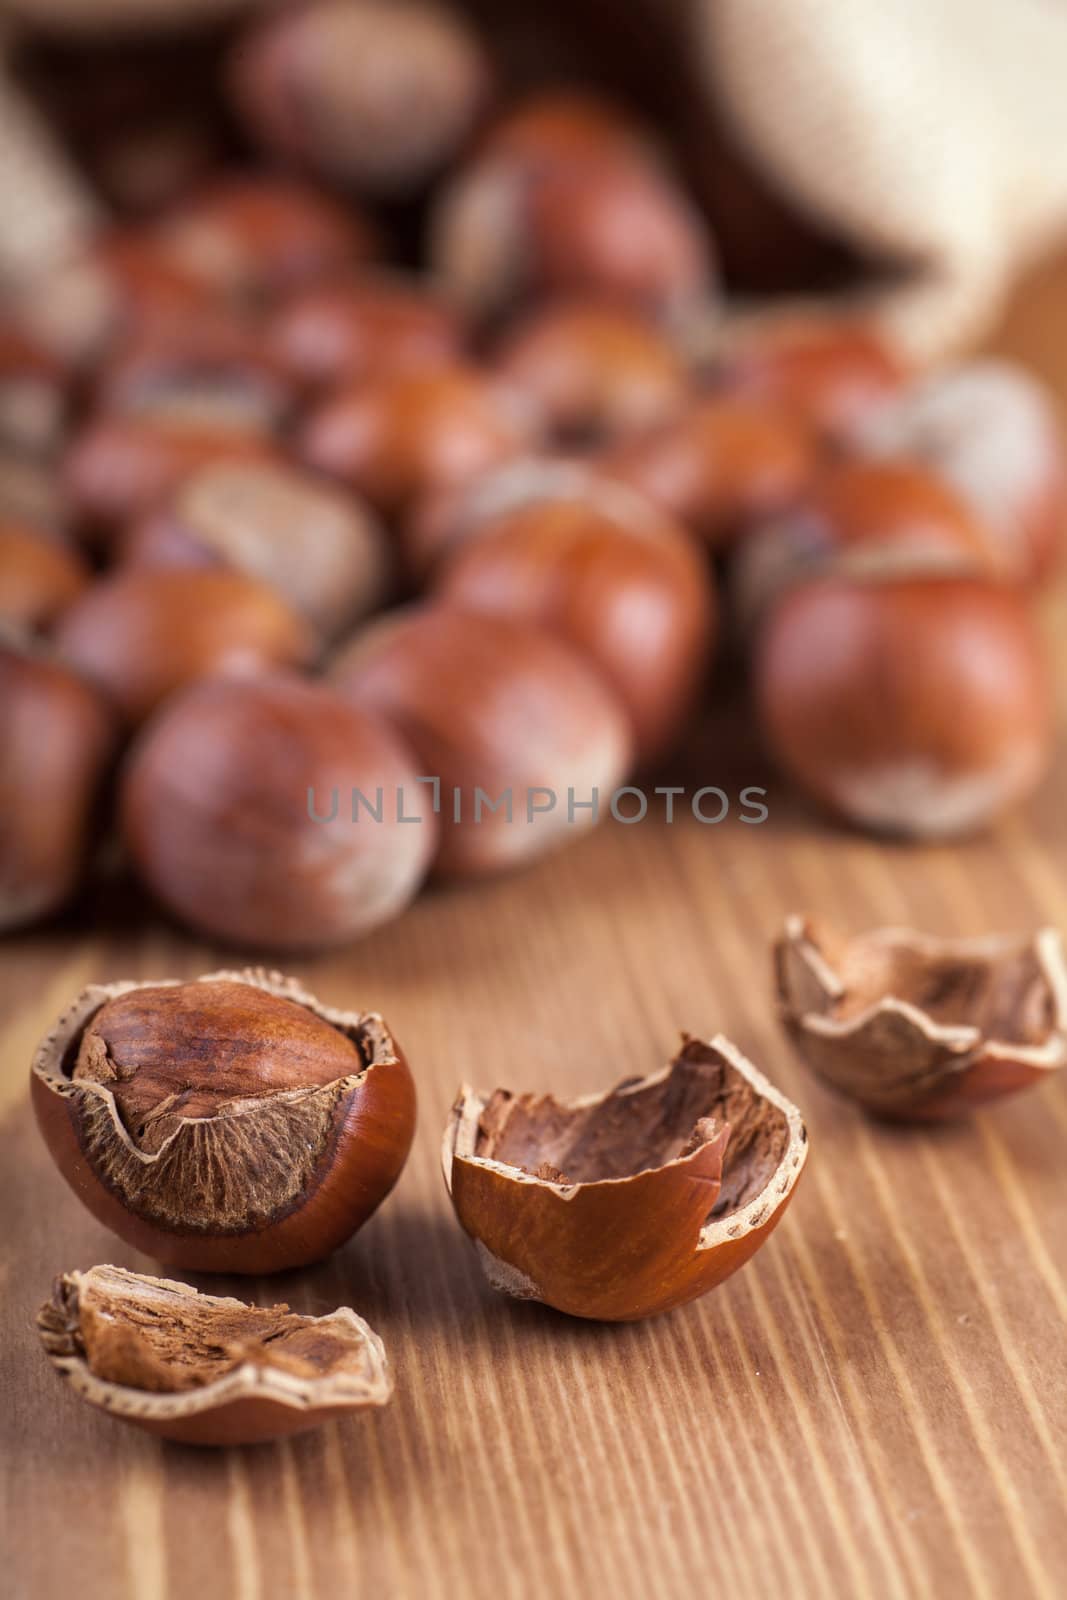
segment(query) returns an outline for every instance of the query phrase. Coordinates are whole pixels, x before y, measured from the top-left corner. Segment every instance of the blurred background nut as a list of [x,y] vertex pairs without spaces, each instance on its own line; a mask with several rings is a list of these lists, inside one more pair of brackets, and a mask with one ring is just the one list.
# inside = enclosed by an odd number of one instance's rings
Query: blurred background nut
[[449,366],[461,358],[465,334],[458,314],[431,285],[393,273],[368,273],[328,283],[297,293],[281,306],[271,326],[269,337],[271,354],[295,382],[309,390],[345,386],[401,372],[417,372],[433,366]]
[[320,638],[330,639],[379,606],[387,596],[392,568],[381,526],[356,497],[296,467],[280,462],[223,460],[190,473],[162,506],[139,521],[121,544],[123,564],[150,567],[226,567],[263,581],[312,624]]
[[55,633],[56,647],[74,666],[103,689],[129,725],[139,723],[176,690],[198,678],[213,675],[241,675],[308,663],[315,650],[311,631],[271,588],[240,572],[224,569],[130,569],[115,572],[93,584],[63,616]]
[[59,536],[4,516],[0,512],[0,619],[7,624],[31,631],[45,631],[89,584],[90,574],[80,555]]
[[232,319],[202,316],[192,324],[155,330],[123,343],[104,366],[95,387],[94,402],[104,413],[137,416],[207,429],[271,432],[282,427],[293,407],[295,396],[292,386],[264,348],[261,333]]
[[[212,680],[195,686],[162,709],[135,746],[124,776],[120,798],[123,836],[138,874],[163,905],[182,921],[211,936],[269,950],[313,949],[347,943],[400,913],[416,895],[434,853],[437,832],[430,791],[416,780],[423,769],[400,737],[323,685],[279,676],[255,680]],[[380,822],[363,807],[353,821],[352,791],[356,789],[382,814]]]
[[59,908],[76,890],[90,854],[101,793],[115,747],[115,720],[103,697],[74,672],[39,647],[0,632],[0,931],[22,926]]
[[[352,704],[389,720],[416,750],[420,773],[440,779],[441,835],[435,868],[445,875],[478,876],[526,863],[596,821],[591,809],[568,811],[568,790],[573,787],[577,802],[588,801],[598,789],[602,814],[629,767],[633,750],[628,720],[620,702],[598,673],[571,647],[529,623],[435,606],[394,613],[358,635],[334,660],[330,676],[339,693]],[[491,810],[509,789],[513,807]],[[454,806],[454,790],[460,790],[458,819]],[[479,810],[476,789],[486,797]]]
[[0,323],[0,449],[36,458],[53,456],[62,440],[67,408],[67,398],[57,362],[13,326]]
[[235,102],[253,135],[273,154],[328,179],[390,196],[414,188],[438,172],[466,139],[488,99],[492,72],[479,40],[455,12],[430,0],[312,0],[267,18],[244,34],[231,61],[230,81]]
[[650,134],[624,106],[590,88],[550,87],[526,95],[501,110],[480,141],[476,153],[478,159],[500,161],[524,174],[574,162],[617,160],[621,162],[653,162],[659,158]]

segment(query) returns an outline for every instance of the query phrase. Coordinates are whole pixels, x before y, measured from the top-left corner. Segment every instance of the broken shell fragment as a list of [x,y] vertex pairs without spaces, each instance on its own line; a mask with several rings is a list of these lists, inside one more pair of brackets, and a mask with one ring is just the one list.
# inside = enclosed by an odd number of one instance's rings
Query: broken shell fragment
[[626,1080],[609,1092],[567,1102],[542,1094],[461,1090],[445,1133],[442,1156],[445,1179],[458,1220],[474,1241],[487,1281],[514,1298],[538,1300],[575,1316],[612,1321],[636,1320],[678,1307],[710,1290],[746,1262],[772,1231],[790,1198],[807,1156],[807,1133],[798,1111],[722,1036],[709,1044],[684,1036],[681,1050],[667,1069],[647,1077]]
[[202,1294],[187,1285],[105,1265],[62,1275],[37,1316],[38,1335],[54,1367],[88,1403],[157,1435],[191,1445],[233,1445],[259,1442],[306,1430],[345,1412],[382,1406],[389,1400],[393,1386],[381,1338],[347,1306],[319,1317],[294,1314],[285,1304],[266,1308]]
[[942,1120],[1034,1084],[1062,1066],[1067,1058],[1067,968],[1059,933],[1047,928],[1032,938],[1000,937],[947,940],[900,929],[882,929],[847,940],[800,917],[791,917],[775,949],[777,988],[782,1022],[804,1060],[826,1082],[873,1113],[894,1120]]

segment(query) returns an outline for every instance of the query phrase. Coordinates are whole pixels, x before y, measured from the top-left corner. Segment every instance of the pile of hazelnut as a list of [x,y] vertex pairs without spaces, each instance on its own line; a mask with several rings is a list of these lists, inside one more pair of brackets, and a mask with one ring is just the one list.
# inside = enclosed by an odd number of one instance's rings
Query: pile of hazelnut
[[[677,750],[699,711],[718,644],[721,587],[767,745],[783,772],[840,819],[877,830],[940,837],[979,827],[1034,788],[1050,756],[1050,694],[1031,598],[1058,558],[1067,486],[1059,431],[1045,396],[1027,375],[989,362],[917,376],[861,321],[806,314],[747,320],[723,313],[712,236],[650,132],[609,101],[568,87],[503,101],[482,45],[463,22],[433,4],[318,0],[256,20],[223,64],[234,116],[260,161],[233,165],[146,216],[105,228],[81,257],[21,294],[0,319],[0,744],[0,927],[14,928],[63,906],[84,879],[110,803],[130,862],[153,895],[183,922],[221,939],[281,949],[346,942],[402,910],[429,874],[483,875],[532,858],[594,812],[472,815],[450,797],[536,789],[606,795]],[[377,825],[324,826],[308,801],[358,793],[376,807]],[[386,240],[398,212],[420,216],[421,267],[387,265]]]

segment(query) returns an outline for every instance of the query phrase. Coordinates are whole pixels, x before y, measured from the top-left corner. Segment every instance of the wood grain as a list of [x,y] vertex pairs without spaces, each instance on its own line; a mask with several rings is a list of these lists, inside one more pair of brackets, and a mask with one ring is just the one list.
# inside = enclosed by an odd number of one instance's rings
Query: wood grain
[[[295,963],[295,972],[327,1001],[382,1009],[407,1049],[419,1081],[422,1114],[415,1152],[395,1197],[352,1245],[315,1271],[222,1289],[317,1312],[350,1302],[384,1335],[397,1371],[397,1398],[385,1413],[279,1446],[215,1454],[162,1445],[117,1427],[65,1393],[36,1349],[31,1317],[57,1271],[105,1260],[152,1270],[104,1233],[65,1190],[35,1135],[24,1092],[30,1051],[51,1018],[88,978],[193,975],[232,958],[135,913],[111,915],[102,929],[51,930],[7,944],[0,967],[0,1186],[3,1196],[0,1524],[4,1591],[19,1600],[155,1598],[289,1600],[336,1593],[499,1600],[572,1594],[632,1600],[726,1591],[737,1600],[767,1597],[1059,1596],[1067,1569],[1067,1200],[1063,1182],[1067,1081],[976,1116],[970,1124],[922,1133],[879,1128],[818,1087],[791,1056],[771,1016],[767,946],[788,910],[813,908],[853,929],[899,920],[947,933],[1067,924],[1067,747],[1039,799],[989,837],[953,849],[886,848],[830,831],[775,787],[767,827],[612,826],[527,875],[479,889],[431,894],[407,918],[338,957]],[[645,1326],[595,1327],[493,1296],[452,1219],[438,1171],[439,1130],[459,1080],[585,1091],[661,1064],[680,1029],[729,1034],[805,1109],[814,1146],[808,1172],[783,1227],[745,1270],[701,1303]],[[1030,284],[997,342],[1030,358],[1067,394],[1067,264]],[[752,752],[722,744],[714,727],[693,760],[704,782],[759,781]],[[1067,667],[1067,604],[1051,606],[1049,631]]]

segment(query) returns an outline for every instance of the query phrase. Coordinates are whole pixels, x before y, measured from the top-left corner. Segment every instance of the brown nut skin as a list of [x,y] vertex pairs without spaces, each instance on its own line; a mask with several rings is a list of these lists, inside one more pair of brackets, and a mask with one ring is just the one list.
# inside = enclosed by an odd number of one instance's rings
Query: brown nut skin
[[789,412],[812,427],[826,442],[847,444],[873,415],[897,394],[909,376],[903,361],[870,324],[837,318],[770,317],[738,330],[714,362],[714,376],[731,391]]
[[23,522],[5,516],[0,511],[0,618],[5,623],[31,631],[45,631],[84,590],[90,581],[89,571],[78,552],[59,538]]
[[271,588],[255,579],[227,569],[121,569],[97,581],[64,613],[55,632],[56,647],[83,674],[102,688],[130,725],[140,724],[172,693],[201,677],[219,675],[241,675],[310,662],[316,644],[310,629]]
[[713,397],[696,401],[678,417],[606,451],[596,463],[604,473],[626,484],[698,533],[714,549],[731,543],[750,524],[794,504],[817,471],[817,457],[809,432],[791,418],[768,407],[733,398]]
[[900,929],[881,929],[850,939],[795,915],[774,947],[777,994],[782,1023],[803,1059],[825,1083],[877,1116],[895,1121],[939,1121],[962,1116],[982,1105],[1049,1079],[1067,1062],[1067,967],[1059,932],[1047,928],[1032,938],[1003,937],[944,939]]
[[282,428],[297,399],[294,387],[266,350],[260,331],[233,317],[203,315],[190,322],[158,327],[125,341],[103,368],[96,385],[95,402],[104,413],[145,417],[207,429],[269,432]]
[[344,204],[292,178],[235,175],[216,183],[161,220],[153,235],[157,246],[174,268],[223,301],[252,308],[271,304],[278,297],[375,258],[379,246],[373,227],[350,202]]
[[614,101],[589,91],[565,88],[545,90],[529,95],[504,111],[487,130],[477,152],[482,159],[501,160],[524,172],[555,166],[609,159],[653,162],[657,155],[647,133]]
[[465,535],[437,578],[436,595],[459,609],[536,623],[574,646],[601,671],[629,713],[638,762],[648,766],[674,748],[699,695],[718,631],[716,598],[706,559],[687,531],[623,488],[580,469],[534,467],[527,472],[513,471],[510,496],[505,485],[470,511]]
[[[284,1305],[268,1308],[201,1294],[186,1284],[147,1277],[106,1265],[62,1275],[37,1316],[38,1336],[54,1368],[80,1398],[118,1419],[162,1438],[199,1446],[231,1446],[258,1443],[299,1433],[346,1414],[387,1403],[393,1388],[381,1338],[346,1306],[323,1317],[298,1317]],[[191,1354],[220,1369],[218,1375],[188,1388]]]
[[537,407],[544,431],[561,445],[606,441],[651,428],[681,410],[688,394],[687,367],[674,342],[648,319],[624,307],[579,298],[545,306],[528,313],[506,333],[495,351],[494,367],[510,383],[523,391]]
[[520,397],[472,367],[458,365],[426,372],[390,375],[343,392],[323,402],[308,418],[299,447],[303,458],[310,466],[338,478],[363,495],[383,516],[402,517],[420,496],[439,489],[463,485],[519,453],[532,435],[531,421]]
[[376,518],[353,496],[311,474],[281,461],[221,461],[189,474],[163,505],[134,524],[121,546],[123,564],[137,567],[228,567],[267,584],[310,623],[319,637],[328,641],[382,604],[389,590],[391,564],[383,532]]
[[416,281],[379,273],[326,284],[295,294],[280,308],[269,329],[270,354],[295,383],[308,390],[347,386],[399,373],[411,373],[438,366],[446,367],[460,361],[466,336],[459,315],[444,299]]
[[904,455],[922,462],[949,482],[988,529],[1005,571],[1019,582],[1036,583],[1047,577],[1062,560],[1067,522],[1067,442],[1050,397],[1032,374],[1007,362],[987,361],[970,363],[917,380],[873,416],[854,442],[861,451],[879,457]]
[[[397,735],[347,704],[325,686],[296,679],[216,680],[197,685],[164,708],[135,745],[124,775],[120,803],[123,837],[139,875],[163,905],[184,922],[221,939],[249,946],[291,951],[347,944],[403,911],[416,894],[436,849],[437,828],[428,790],[417,782],[422,769]],[[377,787],[383,790],[381,823],[361,811],[357,822],[351,821],[350,793],[358,788],[375,805]]]
[[382,195],[400,195],[422,184],[444,166],[464,142],[490,96],[491,72],[477,36],[455,12],[427,0],[313,0],[261,19],[242,36],[232,59],[229,76],[232,98],[254,137],[272,154],[328,180]]
[[[595,821],[587,809],[568,819],[568,789],[573,787],[577,801],[588,801],[595,787],[606,801],[624,779],[633,753],[626,711],[605,682],[573,648],[529,623],[429,606],[391,614],[357,636],[334,660],[330,675],[339,693],[357,707],[384,718],[400,730],[417,754],[420,774],[440,781],[441,832],[434,870],[446,876],[478,876],[522,865]],[[513,795],[512,817],[486,808],[510,788]],[[543,787],[555,792],[557,804],[549,809],[546,797],[527,793]],[[475,820],[476,789],[485,793],[480,820]],[[460,820],[455,817],[454,790],[460,791]]]
[[[287,1270],[321,1260],[351,1237],[392,1189],[407,1158],[415,1128],[415,1088],[407,1063],[380,1017],[326,1008],[291,979],[253,970],[214,973],[190,983],[92,985],[67,1009],[37,1050],[31,1072],[31,1096],[40,1132],[62,1176],[94,1216],[131,1246],[184,1271],[254,1274]],[[145,1062],[153,1082],[150,1100],[162,1121],[159,1140],[150,1139],[152,1112],[144,1129],[119,1108],[119,1089],[139,1081]]]
[[808,1156],[807,1133],[798,1111],[722,1036],[707,1044],[687,1037],[672,1064],[658,1075],[628,1080],[607,1094],[564,1103],[549,1096],[461,1090],[444,1137],[442,1156],[445,1179],[459,1223],[475,1242],[483,1271],[492,1286],[516,1298],[538,1300],[571,1315],[607,1321],[633,1321],[674,1309],[708,1292],[744,1264],[778,1225]]
[[923,838],[946,838],[979,829],[1032,791],[1047,769],[1052,741],[1050,683],[1034,620],[1021,594],[1011,587],[979,579],[928,576],[911,578],[824,578],[796,588],[771,610],[755,647],[755,691],[759,716],[769,748],[785,772],[822,805],[852,823],[878,832]]
[[62,663],[36,646],[0,634],[0,932],[28,924],[59,908],[77,888],[90,852],[97,809],[116,745],[117,721],[102,695]]

